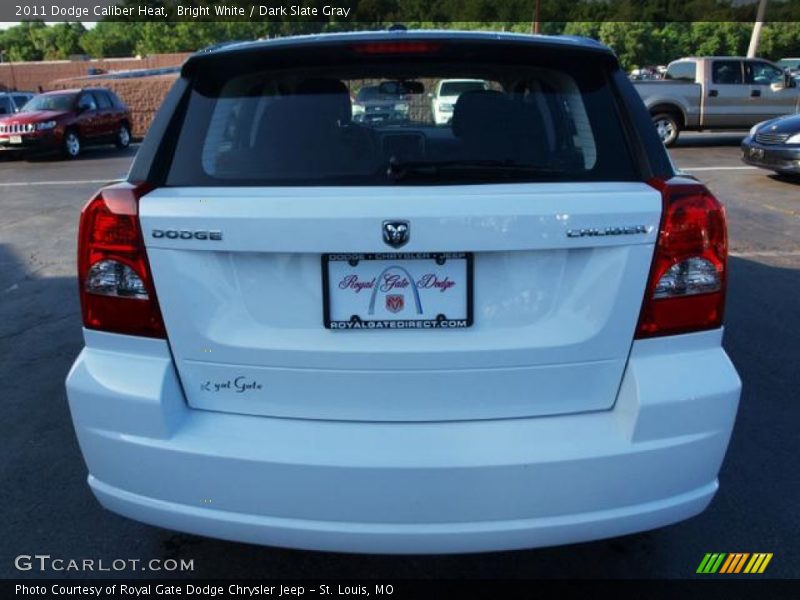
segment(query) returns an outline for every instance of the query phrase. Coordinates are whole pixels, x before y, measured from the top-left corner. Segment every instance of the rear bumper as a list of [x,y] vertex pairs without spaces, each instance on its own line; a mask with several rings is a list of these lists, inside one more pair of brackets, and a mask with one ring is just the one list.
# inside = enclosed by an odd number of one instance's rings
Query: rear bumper
[[742,154],[742,161],[746,164],[782,173],[793,174],[800,174],[800,145],[765,145],[755,142],[751,137],[747,137],[741,144]]
[[187,408],[165,342],[86,332],[87,344],[67,378],[68,397],[80,445],[90,472],[89,483],[100,502],[112,511],[155,525],[220,538],[287,547],[363,552],[405,553],[465,552],[555,545],[620,535],[670,524],[697,514],[707,506],[717,489],[717,475],[731,434],[740,392],[740,380],[720,345],[721,331],[636,342],[614,409],[608,411],[562,416],[470,422],[400,423],[334,422],[242,416]]

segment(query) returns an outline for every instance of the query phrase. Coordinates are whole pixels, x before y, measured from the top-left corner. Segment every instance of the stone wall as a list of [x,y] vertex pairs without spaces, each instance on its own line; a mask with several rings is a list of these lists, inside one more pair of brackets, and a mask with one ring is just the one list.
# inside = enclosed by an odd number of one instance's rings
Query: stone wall
[[86,76],[91,68],[109,71],[140,69],[161,68],[181,65],[190,54],[184,53],[162,54],[149,56],[142,58],[102,59],[86,61],[51,61],[4,63],[0,64],[0,87],[5,86],[11,89],[15,89],[35,92],[41,87],[46,91],[51,82],[61,79],[69,79]]

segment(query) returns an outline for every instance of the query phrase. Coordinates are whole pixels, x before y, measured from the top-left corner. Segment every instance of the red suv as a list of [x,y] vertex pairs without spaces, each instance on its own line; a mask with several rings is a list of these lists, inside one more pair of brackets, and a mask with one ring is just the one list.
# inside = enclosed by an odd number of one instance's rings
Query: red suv
[[127,147],[131,141],[129,108],[111,91],[103,88],[88,88],[48,92],[34,97],[19,112],[0,119],[0,150],[27,152],[41,152],[60,151],[66,158],[77,158],[85,145],[112,143],[121,148]]

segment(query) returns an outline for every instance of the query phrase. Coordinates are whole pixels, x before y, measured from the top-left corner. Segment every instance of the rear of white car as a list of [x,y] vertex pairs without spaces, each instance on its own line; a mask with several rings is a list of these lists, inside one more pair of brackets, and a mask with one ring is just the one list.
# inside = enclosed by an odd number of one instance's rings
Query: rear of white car
[[[391,32],[310,37],[237,46],[190,59],[144,143],[127,182],[106,188],[83,209],[79,246],[79,273],[86,345],[66,381],[70,405],[92,489],[102,504],[115,512],[163,527],[233,540],[289,547],[365,552],[460,552],[534,547],[609,537],[671,524],[701,512],[712,499],[736,413],[741,382],[721,346],[727,255],[724,209],[697,181],[677,178],[640,102],[609,50],[588,41],[508,35]],[[382,79],[429,86],[450,76],[491,82],[491,88],[462,94],[449,128],[422,119],[386,126],[352,123],[349,90]]]

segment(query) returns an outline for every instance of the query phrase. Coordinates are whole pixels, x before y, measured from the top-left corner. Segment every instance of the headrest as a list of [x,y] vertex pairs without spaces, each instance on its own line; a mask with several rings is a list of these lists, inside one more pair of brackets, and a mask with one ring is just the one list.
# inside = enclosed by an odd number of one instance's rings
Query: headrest
[[455,136],[461,138],[482,134],[497,128],[506,129],[511,119],[509,113],[514,107],[513,103],[501,92],[493,90],[476,90],[466,92],[460,95],[455,105],[452,121],[452,129]]
[[313,78],[302,81],[295,90],[296,95],[309,97],[308,101],[302,101],[303,105],[307,103],[313,106],[314,112],[319,111],[317,116],[322,119],[343,124],[351,121],[352,113],[352,107],[348,88],[341,80],[330,78]]

